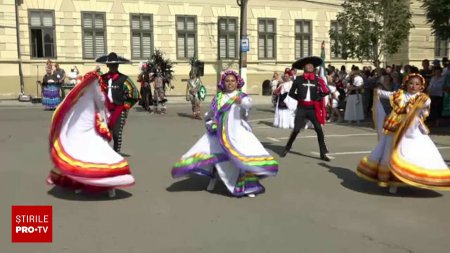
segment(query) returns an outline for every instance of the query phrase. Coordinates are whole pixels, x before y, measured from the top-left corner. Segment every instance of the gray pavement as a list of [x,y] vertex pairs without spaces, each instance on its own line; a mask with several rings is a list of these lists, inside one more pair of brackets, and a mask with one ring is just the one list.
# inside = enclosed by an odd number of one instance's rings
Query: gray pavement
[[[450,210],[450,193],[402,187],[397,195],[391,195],[387,191],[357,177],[354,172],[359,159],[373,148],[377,138],[367,122],[359,126],[329,124],[325,126],[326,140],[334,160],[326,164],[317,158],[318,147],[314,130],[303,131],[287,157],[280,159],[277,153],[282,150],[290,131],[272,128],[273,109],[265,102],[258,103],[252,110],[250,120],[256,135],[269,151],[279,158],[280,166],[279,176],[261,181],[267,191],[255,198],[232,198],[221,184],[211,193],[205,191],[207,180],[201,177],[173,180],[170,176],[171,167],[183,153],[187,151],[204,132],[203,122],[190,119],[190,105],[179,102],[170,105],[168,116],[151,115],[136,108],[131,112],[124,133],[124,152],[130,155],[128,159],[136,182],[136,186],[118,191],[117,199],[108,199],[106,194],[94,195],[76,194],[46,185],[44,181],[52,165],[49,159],[47,138],[51,113],[38,106],[0,106],[0,188],[2,204],[0,208],[0,252],[214,252],[372,252],[395,253],[411,252],[418,253],[447,252],[450,247],[450,223],[446,221]],[[53,244],[12,244],[10,226],[11,205],[53,205]],[[446,129],[439,129],[432,137],[444,157],[450,164],[450,137]]]
[[[0,99],[0,108],[3,107],[35,107],[37,108],[42,107],[40,103],[25,102],[21,102],[16,99]],[[270,103],[271,99],[271,96],[265,96],[253,94],[249,94],[252,98],[254,104],[266,104]],[[168,104],[184,104],[188,105],[191,103],[185,100],[185,96],[168,96]],[[212,96],[207,96],[205,101],[210,101],[212,98]]]

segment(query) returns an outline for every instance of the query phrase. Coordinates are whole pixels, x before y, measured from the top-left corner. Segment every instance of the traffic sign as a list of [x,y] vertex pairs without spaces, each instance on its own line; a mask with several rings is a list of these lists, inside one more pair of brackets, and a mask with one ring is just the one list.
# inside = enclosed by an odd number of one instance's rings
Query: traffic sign
[[247,38],[242,38],[241,41],[241,51],[244,52],[248,52],[250,50],[249,39]]

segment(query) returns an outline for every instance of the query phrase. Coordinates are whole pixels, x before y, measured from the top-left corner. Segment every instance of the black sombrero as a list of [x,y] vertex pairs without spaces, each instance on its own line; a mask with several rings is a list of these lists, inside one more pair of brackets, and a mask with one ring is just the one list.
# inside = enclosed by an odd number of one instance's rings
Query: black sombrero
[[117,55],[116,53],[112,52],[107,55],[104,55],[99,57],[95,60],[97,63],[110,64],[116,64],[129,63],[131,62],[127,59],[123,57]]
[[318,67],[318,66],[322,65],[323,61],[320,57],[314,56],[308,56],[310,57],[305,57],[298,60],[292,64],[292,68],[299,69],[303,69],[305,65],[309,63],[314,65],[314,67]]

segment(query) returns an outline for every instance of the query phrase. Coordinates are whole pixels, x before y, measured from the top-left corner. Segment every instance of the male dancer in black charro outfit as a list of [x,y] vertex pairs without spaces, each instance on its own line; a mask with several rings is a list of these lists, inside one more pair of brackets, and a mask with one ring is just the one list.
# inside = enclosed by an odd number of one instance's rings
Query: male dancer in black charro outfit
[[109,69],[107,73],[102,75],[103,80],[107,86],[107,100],[108,109],[111,114],[108,121],[108,125],[112,133],[114,144],[113,148],[116,152],[120,153],[122,141],[122,134],[126,119],[128,114],[128,110],[139,100],[139,90],[128,76],[123,74],[118,71],[119,64],[124,63],[128,63],[131,61],[119,56],[116,53],[112,52],[110,54],[102,56],[96,59],[96,62],[106,64]]
[[315,67],[322,65],[322,59],[318,57],[313,56],[303,58],[294,63],[292,67],[296,69],[304,69],[304,74],[296,77],[288,95],[297,100],[298,104],[295,119],[295,123],[294,128],[286,145],[284,150],[280,156],[284,158],[290,150],[295,140],[301,129],[303,129],[306,123],[306,119],[308,119],[313,123],[318,139],[320,150],[320,158],[325,161],[330,161],[330,157],[327,155],[328,151],[326,146],[321,124],[324,124],[326,113],[322,99],[325,96],[329,94],[329,90],[326,85],[325,82],[314,73]]

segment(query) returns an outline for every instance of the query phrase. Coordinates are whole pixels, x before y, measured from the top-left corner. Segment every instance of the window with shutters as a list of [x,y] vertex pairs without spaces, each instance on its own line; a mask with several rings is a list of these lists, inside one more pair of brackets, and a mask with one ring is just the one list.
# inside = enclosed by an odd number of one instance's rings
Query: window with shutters
[[311,45],[312,41],[312,21],[310,20],[296,20],[295,23],[295,57],[296,59],[306,57],[311,55],[312,53],[312,49]]
[[152,15],[144,14],[131,14],[130,17],[131,25],[130,23],[131,29],[131,37],[132,59],[149,59],[153,51],[153,20]]
[[276,19],[258,19],[258,55],[259,59],[276,59]]
[[95,12],[81,12],[82,20],[83,42],[83,59],[94,59],[102,55],[106,54],[106,30],[105,13]]
[[237,41],[238,35],[237,31],[238,31],[237,27],[238,17],[220,17],[218,20],[218,39],[219,37],[218,46],[218,53],[219,59],[237,59]]
[[55,32],[54,11],[50,10],[29,10],[29,23],[31,54],[31,58],[56,58],[56,45]]
[[177,45],[177,59],[187,59],[192,57],[197,56],[197,25],[196,16],[176,16]]
[[449,53],[448,49],[449,41],[444,39],[442,39],[437,36],[435,38],[435,57],[448,57],[448,53]]
[[[331,54],[331,58],[343,58],[343,48],[337,40],[332,39],[330,40],[331,44],[331,48],[334,49],[336,50],[334,52],[332,49]],[[343,28],[341,24],[340,24],[336,21],[331,21],[331,29],[334,33],[334,31],[338,31],[338,33],[341,33]]]

